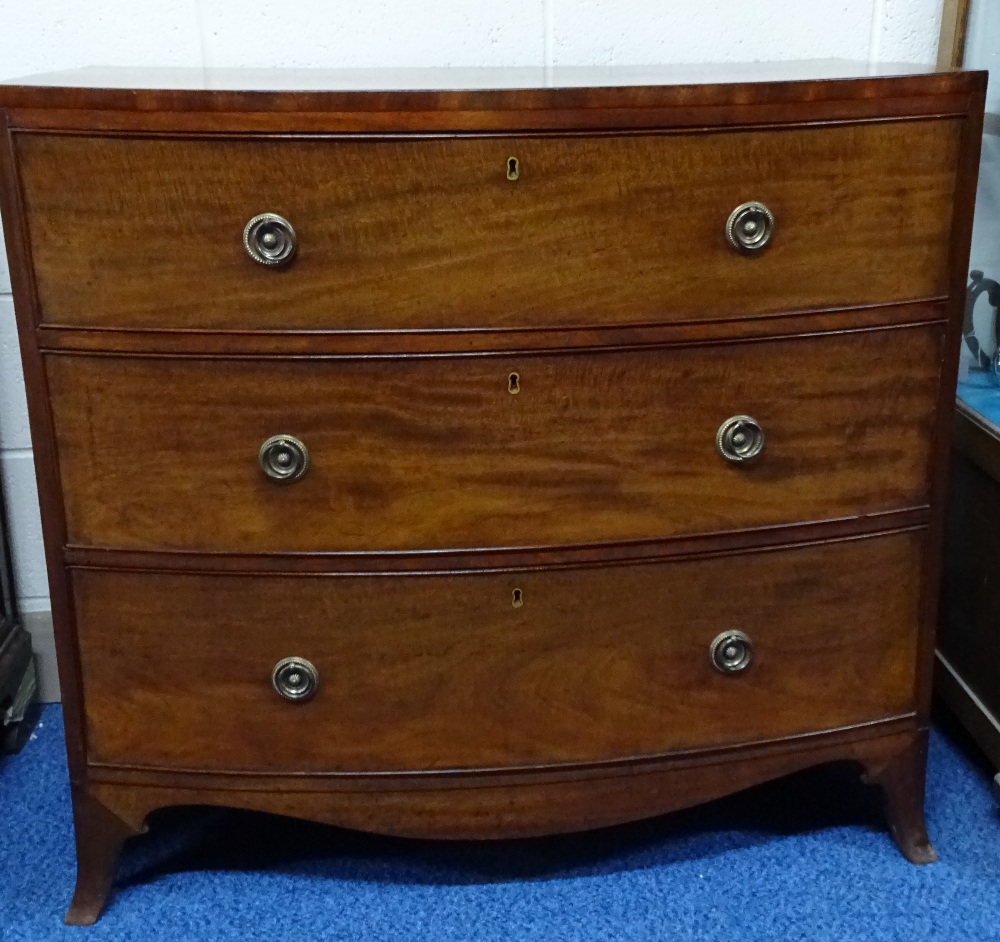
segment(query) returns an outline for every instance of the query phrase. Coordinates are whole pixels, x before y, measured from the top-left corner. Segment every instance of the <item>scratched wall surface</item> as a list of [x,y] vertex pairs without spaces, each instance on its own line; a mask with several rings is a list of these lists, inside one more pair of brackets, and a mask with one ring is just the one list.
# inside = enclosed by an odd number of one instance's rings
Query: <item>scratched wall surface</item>
[[[325,67],[643,64],[838,58],[933,63],[941,17],[941,0],[839,0],[815,4],[794,0],[605,0],[442,0],[428,5],[405,0],[300,0],[293,4],[251,0],[0,0],[0,80],[46,71],[89,65],[221,67]],[[59,695],[52,663],[51,622],[30,440],[5,253],[0,248],[0,465],[11,519],[18,594],[40,652],[44,699]]]

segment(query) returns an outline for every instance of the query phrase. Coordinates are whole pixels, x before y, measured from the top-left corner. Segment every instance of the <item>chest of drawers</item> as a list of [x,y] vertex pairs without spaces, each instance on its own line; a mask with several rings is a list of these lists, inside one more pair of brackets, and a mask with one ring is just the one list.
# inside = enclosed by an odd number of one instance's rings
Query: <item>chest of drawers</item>
[[229,804],[399,835],[488,838],[581,830],[668,812],[824,761],[854,760],[884,792],[892,835],[909,860],[933,860],[921,811],[944,477],[985,80],[977,72],[874,76],[826,66],[827,78],[727,76],[700,85],[662,70],[298,76],[325,91],[282,91],[296,76],[84,72],[1,89],[2,208],[29,399],[61,672],[78,851],[78,883],[68,922],[93,922],[105,902],[121,844],[155,808],[178,804]]

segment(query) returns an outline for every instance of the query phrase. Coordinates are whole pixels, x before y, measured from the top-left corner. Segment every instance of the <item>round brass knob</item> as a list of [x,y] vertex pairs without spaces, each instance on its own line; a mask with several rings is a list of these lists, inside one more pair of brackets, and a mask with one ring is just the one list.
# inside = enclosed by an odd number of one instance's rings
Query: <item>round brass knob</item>
[[295,255],[297,247],[297,238],[294,230],[289,222],[281,216],[271,213],[263,213],[254,217],[246,224],[243,235],[244,248],[251,259],[264,266],[277,267],[287,265]]
[[726,236],[729,243],[735,250],[745,254],[753,254],[759,252],[769,243],[773,233],[775,222],[773,215],[765,204],[755,201],[750,201],[737,206],[730,215],[726,224]]
[[309,453],[303,442],[293,436],[281,434],[273,436],[265,441],[260,448],[258,458],[261,469],[268,478],[278,483],[292,483],[302,478],[309,467]]
[[749,637],[743,632],[736,630],[730,630],[721,633],[713,640],[710,646],[710,656],[713,667],[721,673],[730,674],[739,672],[747,668],[751,661],[753,654],[753,646]]
[[273,669],[271,677],[272,685],[277,693],[289,701],[301,702],[311,699],[317,691],[319,683],[319,676],[316,667],[307,659],[296,657],[287,657],[278,662]]
[[763,449],[765,438],[762,427],[750,416],[738,415],[726,420],[719,428],[716,438],[717,448],[722,457],[733,463],[741,463],[750,461],[758,456]]

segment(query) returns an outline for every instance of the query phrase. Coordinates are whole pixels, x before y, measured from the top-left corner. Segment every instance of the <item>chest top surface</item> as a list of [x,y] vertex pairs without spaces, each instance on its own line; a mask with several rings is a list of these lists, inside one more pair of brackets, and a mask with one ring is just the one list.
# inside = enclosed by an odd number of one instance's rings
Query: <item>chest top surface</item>
[[[821,109],[835,102],[879,103],[892,112],[891,100],[966,94],[984,81],[985,73],[938,71],[922,65],[843,60],[802,61],[655,66],[387,68],[373,69],[229,69],[92,67],[33,75],[0,85],[0,107],[11,109],[91,109],[146,112],[167,111],[255,112],[386,111],[413,114],[429,111],[541,110],[574,109],[584,113],[602,109],[673,109],[675,123],[686,124],[684,110],[723,106],[796,105]],[[11,124],[28,123],[28,114]]]

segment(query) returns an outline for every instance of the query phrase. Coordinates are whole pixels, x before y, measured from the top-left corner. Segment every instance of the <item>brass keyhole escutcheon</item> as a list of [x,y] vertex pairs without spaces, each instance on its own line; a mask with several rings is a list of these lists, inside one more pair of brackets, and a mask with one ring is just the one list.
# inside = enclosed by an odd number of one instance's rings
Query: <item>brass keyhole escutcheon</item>
[[522,607],[524,603],[523,598],[523,592],[519,587],[512,590],[512,606],[514,609],[518,609]]
[[511,372],[508,377],[508,392],[512,395],[517,395],[520,391],[520,378],[518,372]]
[[506,174],[508,181],[515,181],[519,179],[519,162],[518,158],[512,156],[507,159]]

